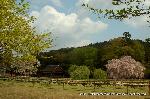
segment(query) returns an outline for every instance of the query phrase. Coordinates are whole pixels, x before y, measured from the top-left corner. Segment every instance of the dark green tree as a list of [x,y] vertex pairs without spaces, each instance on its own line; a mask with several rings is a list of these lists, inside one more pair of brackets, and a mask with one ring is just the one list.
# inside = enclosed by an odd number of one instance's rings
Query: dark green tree
[[145,46],[145,60],[148,66],[150,67],[150,38],[147,38],[145,41],[144,48]]
[[123,34],[124,38],[127,43],[130,43],[131,39],[131,34],[128,32],[124,32]]
[[144,41],[146,42],[143,42],[145,51],[145,65],[146,69],[145,72],[145,76],[146,78],[150,78],[150,38],[148,38]]
[[94,66],[96,58],[97,58],[97,49],[95,48],[90,47],[86,47],[84,48],[77,48],[70,52],[68,58],[69,56],[69,59],[71,63],[72,64],[81,65]]
[[120,38],[116,38],[109,41],[111,43],[109,43],[103,47],[101,51],[103,52],[101,56],[101,59],[102,63],[106,64],[108,60],[119,58],[123,56],[132,56],[136,61],[140,61],[140,62],[144,63],[145,52],[144,47],[140,41],[136,40],[132,40],[127,37],[128,38],[124,37],[118,37]]

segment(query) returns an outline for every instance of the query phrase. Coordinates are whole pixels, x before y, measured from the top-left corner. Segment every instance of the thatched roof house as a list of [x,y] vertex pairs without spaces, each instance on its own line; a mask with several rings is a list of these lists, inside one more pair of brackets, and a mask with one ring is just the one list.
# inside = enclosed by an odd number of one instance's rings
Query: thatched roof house
[[41,69],[39,73],[40,73],[40,76],[53,77],[54,78],[63,77],[65,73],[63,69],[61,69],[63,68],[58,65],[48,65],[46,66],[44,67],[46,68]]

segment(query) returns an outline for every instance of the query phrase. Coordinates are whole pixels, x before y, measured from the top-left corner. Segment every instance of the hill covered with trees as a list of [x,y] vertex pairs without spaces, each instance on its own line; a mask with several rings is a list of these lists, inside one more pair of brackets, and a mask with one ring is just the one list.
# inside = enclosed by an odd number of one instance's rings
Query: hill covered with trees
[[138,61],[143,64],[146,69],[144,72],[145,72],[145,77],[149,77],[150,69],[150,39],[147,39],[144,41],[137,39],[132,39],[130,34],[128,33],[130,32],[124,32],[122,37],[115,38],[108,41],[101,42],[87,45],[87,46],[80,47],[74,48],[63,48],[56,50],[52,50],[48,52],[41,52],[38,57],[39,60],[41,64],[41,66],[39,69],[43,68],[47,65],[53,64],[54,65],[60,65],[68,74],[68,70],[71,65],[83,66],[87,66],[90,71],[91,72],[90,77],[93,77],[94,71],[96,69],[101,69],[105,71],[106,71],[106,65],[108,62],[108,60],[116,59],[120,58],[124,56],[130,56],[137,61]]

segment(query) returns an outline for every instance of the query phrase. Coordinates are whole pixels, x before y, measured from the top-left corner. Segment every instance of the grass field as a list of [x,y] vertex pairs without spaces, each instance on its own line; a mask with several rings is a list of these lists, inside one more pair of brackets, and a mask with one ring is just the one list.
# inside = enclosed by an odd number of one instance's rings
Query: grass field
[[[26,82],[8,81],[4,81],[0,80],[0,99],[128,99],[150,99],[150,97],[148,96],[81,96],[78,94],[85,92],[83,93],[96,92],[126,92],[126,87],[122,86],[116,86],[118,87],[110,86],[103,86],[98,88],[98,87],[94,89],[93,87],[85,87],[81,85],[74,86],[66,85],[65,84],[64,89],[62,85],[54,84],[36,83],[33,85],[32,83]],[[144,87],[140,88],[129,88],[129,92],[148,92],[148,88],[147,87]]]

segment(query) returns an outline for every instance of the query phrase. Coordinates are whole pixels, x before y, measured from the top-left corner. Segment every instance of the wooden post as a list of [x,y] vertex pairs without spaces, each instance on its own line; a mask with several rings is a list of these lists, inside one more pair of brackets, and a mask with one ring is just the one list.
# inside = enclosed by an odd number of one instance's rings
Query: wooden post
[[64,80],[63,82],[63,91],[64,89]]
[[32,79],[31,81],[33,85],[32,87],[36,86],[35,85],[35,80]]
[[63,82],[62,80],[63,84],[63,91],[64,89],[64,85],[66,80],[64,78],[64,73],[63,75]]
[[51,80],[49,78],[48,83],[48,87],[51,88]]
[[6,77],[6,68],[4,68],[3,73],[3,77]]
[[128,83],[127,85],[127,95],[128,93]]
[[149,80],[148,87],[149,91],[148,89],[149,92],[148,92],[150,96],[150,82]]
[[95,91],[95,80],[94,82],[94,93]]

